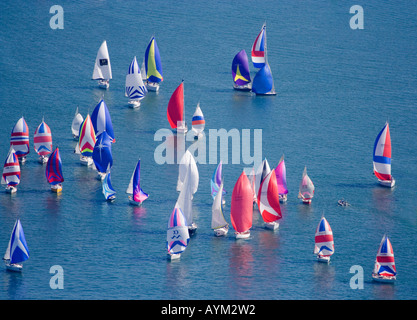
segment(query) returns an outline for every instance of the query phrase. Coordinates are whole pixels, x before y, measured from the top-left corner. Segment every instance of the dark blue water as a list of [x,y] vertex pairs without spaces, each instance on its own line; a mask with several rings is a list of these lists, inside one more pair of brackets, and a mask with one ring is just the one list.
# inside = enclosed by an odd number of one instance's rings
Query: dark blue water
[[[2,1],[0,20],[0,119],[0,156],[6,159],[11,129],[20,117],[24,116],[30,129],[31,149],[27,163],[22,166],[21,181],[15,196],[0,192],[0,246],[6,248],[15,218],[21,219],[31,255],[21,275],[0,271],[0,299],[416,299],[416,267],[417,213],[415,190],[417,150],[413,142],[417,139],[416,108],[417,81],[416,6],[411,2],[305,1],[301,3],[290,1],[175,1],[59,1],[64,10],[64,30],[52,30],[49,25],[51,3]],[[278,232],[264,231],[259,213],[255,210],[251,239],[237,242],[232,230],[226,238],[215,238],[210,227],[212,202],[209,182],[216,164],[199,164],[200,184],[193,203],[199,230],[178,262],[167,262],[165,245],[167,221],[179,194],[175,191],[178,170],[176,165],[157,165],[153,152],[160,143],[153,138],[159,128],[168,128],[166,109],[169,98],[183,78],[185,87],[186,118],[189,124],[198,100],[206,119],[206,131],[213,129],[262,129],[262,152],[273,168],[285,153],[290,200],[282,207],[283,215]],[[77,105],[83,115],[90,113],[102,96],[106,100],[111,116],[117,141],[113,148],[112,182],[118,194],[115,203],[105,203],[95,171],[80,165],[69,128]],[[275,97],[257,97],[232,91],[230,68],[233,57],[241,48],[248,52],[264,21],[267,21],[268,55],[277,93]],[[130,109],[124,96],[125,73],[134,55],[141,61],[148,41],[155,34],[162,57],[164,81],[158,94],[149,93],[138,110]],[[62,195],[52,194],[33,148],[33,134],[43,117],[52,130],[54,145],[60,148],[65,179]],[[372,153],[375,137],[388,119],[390,124],[393,152],[392,171],[398,185],[392,190],[379,187],[372,173]],[[372,283],[371,274],[378,247],[384,232],[390,236],[394,249],[398,274],[395,286]],[[336,251],[329,265],[318,264],[313,254],[314,231],[323,213],[333,229]],[[102,91],[90,80],[97,50],[103,40],[107,40],[113,72],[109,90]],[[141,158],[141,186],[150,196],[141,208],[130,207],[125,191],[138,158]],[[301,205],[297,197],[298,187],[305,164],[316,187],[315,198],[310,206]],[[230,164],[223,166],[228,205],[234,184],[246,164]],[[349,8],[356,4],[364,6],[364,30],[351,30]],[[49,268],[58,264],[64,269],[64,289],[51,289]],[[360,265],[364,271],[364,289],[350,289],[352,265]],[[353,206],[345,208],[336,206],[339,198],[346,198]],[[230,206],[226,206],[226,218],[230,223]]]

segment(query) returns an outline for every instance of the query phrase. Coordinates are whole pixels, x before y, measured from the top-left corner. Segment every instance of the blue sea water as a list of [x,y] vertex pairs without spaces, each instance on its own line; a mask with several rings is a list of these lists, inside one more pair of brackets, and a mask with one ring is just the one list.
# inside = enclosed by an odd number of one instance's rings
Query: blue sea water
[[[415,199],[417,120],[417,43],[416,2],[302,1],[68,1],[60,0],[58,4],[64,8],[64,29],[51,29],[49,25],[51,3],[42,1],[1,1],[0,30],[0,154],[5,160],[8,150],[11,129],[21,116],[25,117],[30,130],[31,152],[21,170],[21,182],[14,197],[0,191],[0,246],[6,248],[15,219],[21,219],[31,255],[22,274],[0,272],[0,299],[339,299],[362,300],[385,299],[416,299],[417,208]],[[283,217],[277,232],[264,230],[259,212],[255,209],[251,239],[236,242],[232,230],[226,238],[215,238],[210,227],[211,213],[210,179],[216,164],[198,164],[201,183],[192,203],[199,228],[179,262],[169,262],[166,258],[166,225],[178,195],[176,189],[178,165],[155,163],[154,150],[162,142],[154,141],[155,131],[169,127],[165,110],[171,94],[184,78],[186,117],[189,124],[196,105],[199,101],[206,120],[206,129],[262,129],[262,153],[273,168],[285,153],[289,199],[282,207]],[[95,171],[80,165],[70,127],[77,105],[84,117],[103,96],[109,109],[117,141],[113,146],[112,183],[118,193],[115,203],[105,202]],[[233,91],[230,69],[233,56],[243,48],[248,53],[264,21],[267,21],[268,58],[275,81],[276,97],[262,97]],[[133,56],[141,61],[151,35],[156,37],[161,54],[164,78],[159,94],[148,93],[139,110],[129,108],[124,93],[125,74]],[[33,148],[33,133],[43,117],[51,129],[54,146],[60,147],[65,181],[61,196],[51,193],[45,177],[45,167],[39,164]],[[380,187],[372,173],[372,153],[375,137],[388,119],[390,126],[393,152],[392,171],[398,185],[393,190]],[[389,235],[394,249],[398,276],[394,285],[372,283],[371,274],[378,246],[384,233]],[[314,231],[323,213],[334,231],[335,252],[329,265],[318,264],[313,254]],[[107,40],[113,72],[109,90],[102,90],[90,79],[97,50],[103,40]],[[130,207],[125,192],[137,159],[141,157],[141,186],[150,196],[141,208]],[[223,167],[227,204],[225,210],[226,218],[230,223],[230,199],[233,186],[246,164],[232,164],[228,162]],[[302,205],[296,196],[304,165],[317,188],[311,206]],[[364,8],[364,30],[351,30],[349,7],[358,4]],[[49,269],[58,264],[64,269],[64,289],[51,290]],[[363,289],[352,289],[350,267],[360,265],[364,271]],[[336,206],[341,197],[353,205],[345,208]]]

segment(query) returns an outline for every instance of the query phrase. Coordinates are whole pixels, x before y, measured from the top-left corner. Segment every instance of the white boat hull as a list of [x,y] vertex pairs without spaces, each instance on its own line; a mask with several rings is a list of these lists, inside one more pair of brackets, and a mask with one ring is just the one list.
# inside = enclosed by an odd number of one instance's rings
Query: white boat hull
[[318,262],[329,263],[330,261],[330,256],[317,256],[317,260]]
[[226,236],[228,232],[228,226],[224,226],[226,227],[222,227],[220,228],[214,229],[214,235],[217,237]]
[[21,164],[22,164],[26,162],[26,157],[24,156],[19,158],[18,159]]
[[42,164],[44,164],[48,162],[48,157],[44,156],[40,156],[38,159],[38,162]]
[[6,193],[8,193],[13,194],[17,192],[17,188],[13,186],[7,186],[5,189]]
[[18,272],[22,272],[23,266],[22,264],[10,264],[10,262],[6,262],[5,266],[8,271]]
[[108,89],[109,87],[109,81],[107,80],[99,80],[98,82],[98,86],[103,89]]
[[60,184],[56,184],[58,185],[51,185],[51,191],[57,193],[63,192],[62,191],[62,185]]
[[81,156],[80,159],[81,164],[88,166],[92,165],[93,163],[93,159],[90,157]]
[[307,205],[311,204],[312,199],[310,198],[303,198],[302,201],[304,204],[309,204]]
[[148,80],[146,83],[146,87],[148,91],[157,92],[159,91],[159,85],[158,83],[148,82]]
[[140,100],[129,100],[129,102],[128,103],[131,108],[139,108],[141,104]]
[[251,91],[252,87],[252,85],[253,84],[249,83],[248,84],[241,86],[234,84],[233,87],[235,90],[240,91]]
[[266,229],[273,230],[277,230],[279,227],[279,223],[274,221],[275,222],[268,222],[264,224],[266,225],[264,225]]
[[373,273],[372,272],[372,277],[374,281],[386,283],[391,283],[395,282],[396,278],[396,276],[383,276]]
[[287,201],[287,194],[283,194],[282,196],[280,193],[279,197],[279,201],[282,203],[288,202]]
[[197,230],[197,225],[194,223],[193,223],[189,226],[188,227],[189,234],[190,236],[194,235]]
[[106,175],[106,173],[98,172],[97,179],[101,181],[104,180],[104,179]]
[[250,236],[250,230],[243,232],[237,232],[235,233],[236,237],[236,239],[248,239]]
[[178,254],[169,254],[168,253],[167,258],[172,261],[174,260],[178,260],[180,258],[181,254],[180,253]]
[[395,180],[394,178],[391,180],[378,180],[379,184],[385,187],[392,188],[395,186]]

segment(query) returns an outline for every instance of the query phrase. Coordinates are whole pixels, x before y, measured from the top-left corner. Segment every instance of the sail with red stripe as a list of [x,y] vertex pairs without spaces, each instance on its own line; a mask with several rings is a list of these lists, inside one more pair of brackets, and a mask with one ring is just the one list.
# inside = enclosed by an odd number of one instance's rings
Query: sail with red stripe
[[25,157],[29,152],[29,130],[26,122],[22,116],[17,122],[13,129],[12,128],[10,144],[13,148],[14,149],[17,156],[19,158]]
[[3,172],[1,182],[2,184],[6,184],[8,186],[17,186],[20,182],[20,167],[19,163],[18,158],[13,147],[11,147],[8,154],[4,164]]
[[47,156],[52,153],[52,136],[51,131],[48,125],[42,120],[41,124],[38,126],[34,134],[34,148],[36,153],[40,156]]
[[314,253],[318,255],[323,257],[323,256],[327,257],[331,256],[334,252],[334,246],[333,233],[331,228],[327,220],[323,217],[322,217],[316,229],[315,236],[315,242]]
[[397,274],[395,265],[394,254],[393,250],[392,245],[388,237],[385,234],[380,244],[376,258],[374,269],[374,273],[380,276],[388,277],[392,277]]
[[96,139],[94,127],[91,120],[90,115],[87,115],[80,127],[79,142],[79,146],[80,152],[83,156],[92,157],[93,152],[96,141]]
[[46,177],[48,182],[52,185],[56,185],[62,183],[64,180],[62,172],[62,164],[60,154],[59,152],[59,148],[56,148],[49,158],[46,167]]
[[248,178],[244,172],[242,172],[234,187],[232,194],[231,205],[231,220],[233,227],[238,233],[242,233],[248,231],[252,227],[253,211],[253,191],[250,183]]
[[258,207],[264,221],[268,223],[270,222],[274,222],[282,218],[280,206],[279,201],[278,187],[276,178],[275,169],[272,169],[262,182],[259,189],[258,193],[257,200]]
[[391,173],[391,142],[389,126],[388,121],[378,135],[375,141],[373,155],[373,167],[374,173],[377,178],[382,181],[389,181],[393,180]]
[[205,126],[205,121],[204,116],[202,112],[200,107],[200,103],[198,103],[194,114],[192,118],[192,129],[195,135],[197,135],[201,134],[202,131],[203,133]]
[[256,38],[253,44],[251,52],[251,56],[254,68],[261,68],[265,65],[266,61],[266,24],[264,23],[260,32]]
[[173,93],[168,103],[167,113],[167,117],[171,127],[173,129],[177,128],[177,127],[179,123],[177,122],[183,122],[184,118],[184,88],[183,81],[176,89]]

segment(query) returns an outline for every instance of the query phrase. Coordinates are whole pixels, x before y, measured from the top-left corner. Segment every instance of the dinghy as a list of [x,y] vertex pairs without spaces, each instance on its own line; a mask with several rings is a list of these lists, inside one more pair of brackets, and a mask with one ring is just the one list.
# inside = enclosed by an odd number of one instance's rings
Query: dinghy
[[89,166],[89,165],[93,164],[92,156],[94,148],[96,142],[96,138],[94,129],[93,125],[91,121],[90,115],[87,116],[80,127],[79,139],[78,148],[79,146],[80,158],[81,164]]
[[314,195],[314,192],[315,188],[313,183],[307,174],[307,170],[305,166],[303,173],[302,179],[299,187],[299,191],[298,198],[302,199],[302,202],[306,204],[310,204]]
[[141,105],[141,100],[144,99],[148,91],[142,80],[141,73],[135,56],[132,61],[129,67],[128,71],[126,75],[125,86],[125,96],[129,98],[128,104],[133,108],[137,108]]
[[373,280],[381,282],[393,283],[396,279],[396,273],[397,275],[396,269],[393,249],[390,241],[388,237],[384,235],[381,241],[377,254],[372,275]]
[[109,111],[107,106],[103,99],[96,105],[91,115],[91,120],[94,130],[96,137],[98,137],[101,133],[105,131],[111,139],[111,143],[116,141],[115,137],[112,123]]
[[280,202],[285,202],[287,201],[287,197],[288,191],[286,179],[286,167],[285,165],[284,156],[282,156],[275,170],[276,178],[277,179],[278,191]]
[[329,224],[323,215],[316,229],[315,236],[315,241],[314,252],[317,256],[317,261],[328,263],[332,254],[334,253],[334,246],[333,233]]
[[38,161],[43,164],[47,162],[48,161],[48,157],[52,152],[52,138],[51,131],[49,127],[44,121],[44,119],[42,119],[42,121],[35,131],[34,136],[34,147],[35,151],[39,156],[39,157]]
[[20,162],[23,163],[26,161],[26,157],[30,150],[29,147],[29,129],[26,122],[22,116],[17,122],[13,129],[12,128],[10,144],[13,148]]
[[126,193],[131,194],[128,198],[131,205],[137,206],[141,206],[143,202],[144,201],[150,196],[144,192],[143,191],[140,185],[140,159],[139,159],[136,166],[131,178],[129,185],[126,191]]
[[51,191],[57,193],[61,192],[62,190],[62,183],[64,180],[62,172],[62,164],[60,155],[59,150],[59,148],[56,148],[49,158],[46,167],[46,177],[48,182],[51,186]]
[[93,162],[98,172],[98,179],[103,180],[108,170],[112,167],[113,163],[112,150],[112,138],[108,135],[106,131],[102,131],[97,137],[97,138],[92,155]]
[[[214,201],[218,193],[223,180],[222,177],[222,163],[221,159],[219,163],[216,168],[216,169],[213,174],[210,182],[211,188],[211,195]],[[223,187],[222,190],[222,205],[225,205],[226,202],[224,198],[226,192]]]
[[232,225],[235,230],[236,239],[246,239],[250,237],[250,228],[252,227],[253,211],[253,191],[251,186],[249,180],[244,172],[242,172],[234,187],[232,194],[231,205],[231,221]]
[[266,27],[266,23],[264,23],[260,32],[254,42],[251,52],[252,61],[255,68],[261,68],[256,74],[253,80],[252,87],[252,91],[257,95],[276,95],[272,73],[270,67],[268,63],[267,54],[267,46]]
[[8,154],[4,164],[3,174],[2,175],[1,184],[6,184],[6,193],[15,193],[17,190],[17,186],[20,182],[20,167],[19,163],[18,158],[13,147],[11,147]]
[[232,71],[231,69],[233,80],[233,89],[241,91],[251,91],[251,78],[249,68],[249,64],[247,55],[244,49],[236,54],[232,62]]
[[395,180],[391,174],[391,142],[389,126],[388,121],[383,128],[379,133],[375,141],[373,153],[373,168],[375,176],[378,178],[378,182],[383,186],[392,188],[395,184]]
[[112,186],[111,181],[111,174],[110,169],[109,167],[104,178],[102,181],[102,191],[104,196],[106,200],[110,201],[114,201],[116,197],[116,192]]
[[179,207],[184,215],[186,221],[190,236],[194,235],[197,229],[197,226],[194,220],[192,207],[193,193],[195,186],[193,179],[193,169],[190,165],[186,167],[186,171],[185,176],[181,190],[177,200],[176,207]]
[[194,139],[198,139],[203,136],[203,132],[205,127],[205,121],[204,116],[202,112],[200,107],[200,103],[198,103],[196,109],[192,118],[192,130],[194,134]]
[[78,140],[79,139],[79,135],[80,127],[84,120],[83,116],[79,112],[77,107],[72,123],[71,128],[72,133],[74,140]]
[[169,122],[171,127],[176,133],[180,134],[184,134],[188,131],[187,126],[184,120],[185,107],[184,102],[184,86],[183,81],[181,83],[172,94],[168,103],[167,112],[167,118]]
[[17,272],[21,272],[23,269],[23,262],[29,258],[29,252],[24,233],[23,228],[21,224],[20,219],[17,219],[14,225],[8,245],[5,254],[3,258],[7,270]]
[[223,183],[221,183],[219,187],[218,191],[214,199],[212,207],[212,214],[211,227],[214,231],[215,236],[225,236],[228,232],[229,225],[228,224],[224,217],[223,211],[222,207],[223,207],[222,201],[223,187]]
[[179,259],[181,255],[185,250],[188,245],[190,237],[185,218],[180,208],[175,205],[173,212],[172,212],[168,221],[167,234],[167,242],[168,258],[171,260]]
[[92,78],[92,80],[98,80],[98,84],[100,88],[108,89],[109,85],[109,80],[112,79],[112,73],[109,54],[106,41],[103,41],[97,53]]
[[182,157],[179,164],[179,170],[176,189],[179,193],[184,185],[185,177],[188,171],[190,172],[189,180],[192,196],[197,192],[199,183],[199,174],[197,165],[195,159],[191,153],[187,148],[187,150]]
[[276,178],[275,169],[273,169],[265,178],[262,182],[260,186],[257,198],[257,202],[259,210],[264,221],[266,229],[275,230],[279,227],[278,220],[282,218],[282,216],[279,201],[278,187]]
[[145,53],[144,64],[145,68],[146,78],[144,78],[146,84],[146,88],[150,91],[158,92],[160,84],[163,80],[163,76],[161,60],[159,49],[156,42],[155,37],[152,37],[146,49]]

